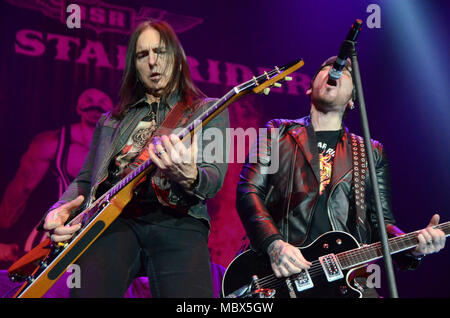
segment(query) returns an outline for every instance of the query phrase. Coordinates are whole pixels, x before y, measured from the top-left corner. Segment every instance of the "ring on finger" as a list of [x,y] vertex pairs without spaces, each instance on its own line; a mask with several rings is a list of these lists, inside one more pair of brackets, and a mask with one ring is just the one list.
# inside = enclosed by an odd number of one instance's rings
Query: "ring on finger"
[[158,151],[157,154],[158,157],[162,157],[160,156],[162,155],[167,152],[164,150],[160,150],[162,151]]
[[[160,157],[165,153],[166,153],[166,151],[164,147],[160,144],[157,145],[156,144],[154,150],[157,156]],[[157,150],[160,149],[159,151]]]

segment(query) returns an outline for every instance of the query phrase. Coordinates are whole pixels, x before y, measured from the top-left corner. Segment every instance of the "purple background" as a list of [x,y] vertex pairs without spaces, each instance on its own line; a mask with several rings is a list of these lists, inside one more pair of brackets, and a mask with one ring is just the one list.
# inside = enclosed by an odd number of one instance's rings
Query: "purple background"
[[[381,141],[386,148],[391,164],[394,210],[399,225],[406,233],[425,227],[434,213],[439,212],[442,221],[449,221],[448,196],[450,186],[449,159],[450,115],[448,99],[449,64],[448,4],[444,1],[368,1],[354,0],[326,1],[322,0],[306,1],[104,1],[110,4],[121,5],[138,11],[142,7],[158,8],[174,14],[202,19],[201,23],[178,34],[187,54],[199,62],[198,71],[203,78],[208,79],[208,59],[219,62],[219,84],[197,81],[200,88],[211,97],[220,97],[233,87],[227,84],[227,63],[245,65],[257,76],[261,67],[272,68],[302,56],[306,64],[298,73],[298,78],[310,78],[324,59],[336,54],[351,25],[357,17],[364,21],[357,47],[372,138]],[[102,42],[114,65],[117,44],[126,46],[128,35],[108,32],[97,33],[90,28],[69,29],[62,23],[38,11],[16,6],[4,1],[0,4],[0,132],[1,136],[0,197],[14,176],[21,158],[33,136],[40,132],[59,128],[63,124],[76,122],[78,117],[75,111],[76,100],[82,91],[91,87],[102,89],[116,102],[122,71],[94,66],[94,60],[87,65],[75,63],[80,51],[71,45],[70,61],[55,60],[55,42],[43,40],[46,50],[40,57],[15,53],[16,34],[19,30],[28,29],[40,32],[45,36],[50,33],[80,38],[82,48],[88,39]],[[229,108],[233,127],[261,126],[270,118],[299,118],[309,113],[309,105],[303,88],[298,86],[295,94],[284,88],[267,96],[249,96]],[[244,233],[234,208],[234,192],[239,165],[232,165],[227,176],[226,184],[211,206],[213,225],[210,242],[212,261],[226,267],[240,247]],[[441,253],[427,257],[416,272],[396,272],[399,297],[450,297],[448,269],[450,265],[449,250],[447,246]],[[51,177],[47,177],[33,194],[26,212],[12,230],[1,230],[0,242],[14,242],[19,234],[30,230],[28,223],[34,223],[56,199]],[[368,28],[366,7],[373,2],[381,7],[381,28]],[[347,117],[346,124],[354,132],[361,133],[357,108]],[[389,296],[383,280],[381,294]],[[239,76],[238,83],[250,79]]]

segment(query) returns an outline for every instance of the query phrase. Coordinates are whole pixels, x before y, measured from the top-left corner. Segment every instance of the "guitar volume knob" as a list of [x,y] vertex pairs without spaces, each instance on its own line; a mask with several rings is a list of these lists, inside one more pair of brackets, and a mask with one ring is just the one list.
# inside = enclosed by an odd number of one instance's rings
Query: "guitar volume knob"
[[339,286],[339,289],[341,293],[342,294],[344,295],[348,293],[348,289],[347,286]]

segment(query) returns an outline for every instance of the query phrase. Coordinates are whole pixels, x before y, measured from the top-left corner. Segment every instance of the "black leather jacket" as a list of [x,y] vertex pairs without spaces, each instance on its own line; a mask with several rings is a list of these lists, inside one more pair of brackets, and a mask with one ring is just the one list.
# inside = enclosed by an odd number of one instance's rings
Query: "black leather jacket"
[[[300,247],[308,236],[312,224],[312,217],[319,194],[320,177],[319,158],[314,129],[309,116],[296,120],[274,119],[265,126],[271,131],[278,129],[278,136],[273,135],[278,140],[274,140],[269,132],[266,137],[258,139],[258,151],[251,151],[240,175],[240,179],[237,189],[237,210],[249,237],[252,247],[257,250],[265,251],[270,243],[278,238]],[[361,243],[370,243],[378,241],[377,217],[369,177],[366,183],[366,214],[361,223],[357,221],[353,189],[352,151],[350,141],[350,135],[347,129],[343,128],[337,143],[333,166],[333,170],[327,207],[328,217],[333,230],[350,233]],[[391,208],[389,165],[382,146],[379,142],[372,140],[372,145],[385,223],[395,225],[395,221]],[[267,173],[268,166],[273,165],[273,160],[279,160],[279,167],[274,173]]]

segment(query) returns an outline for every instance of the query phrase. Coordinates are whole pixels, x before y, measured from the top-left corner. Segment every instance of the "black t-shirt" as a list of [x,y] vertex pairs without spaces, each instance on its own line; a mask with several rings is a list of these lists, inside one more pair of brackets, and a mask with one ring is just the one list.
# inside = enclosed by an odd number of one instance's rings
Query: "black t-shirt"
[[310,243],[319,236],[324,233],[331,230],[331,226],[328,215],[327,206],[327,201],[330,189],[329,186],[331,179],[333,164],[333,158],[334,160],[336,146],[340,132],[340,130],[336,131],[319,131],[315,133],[319,155],[320,169],[320,180],[319,197],[313,212],[313,217],[309,234],[303,245],[306,245]]

